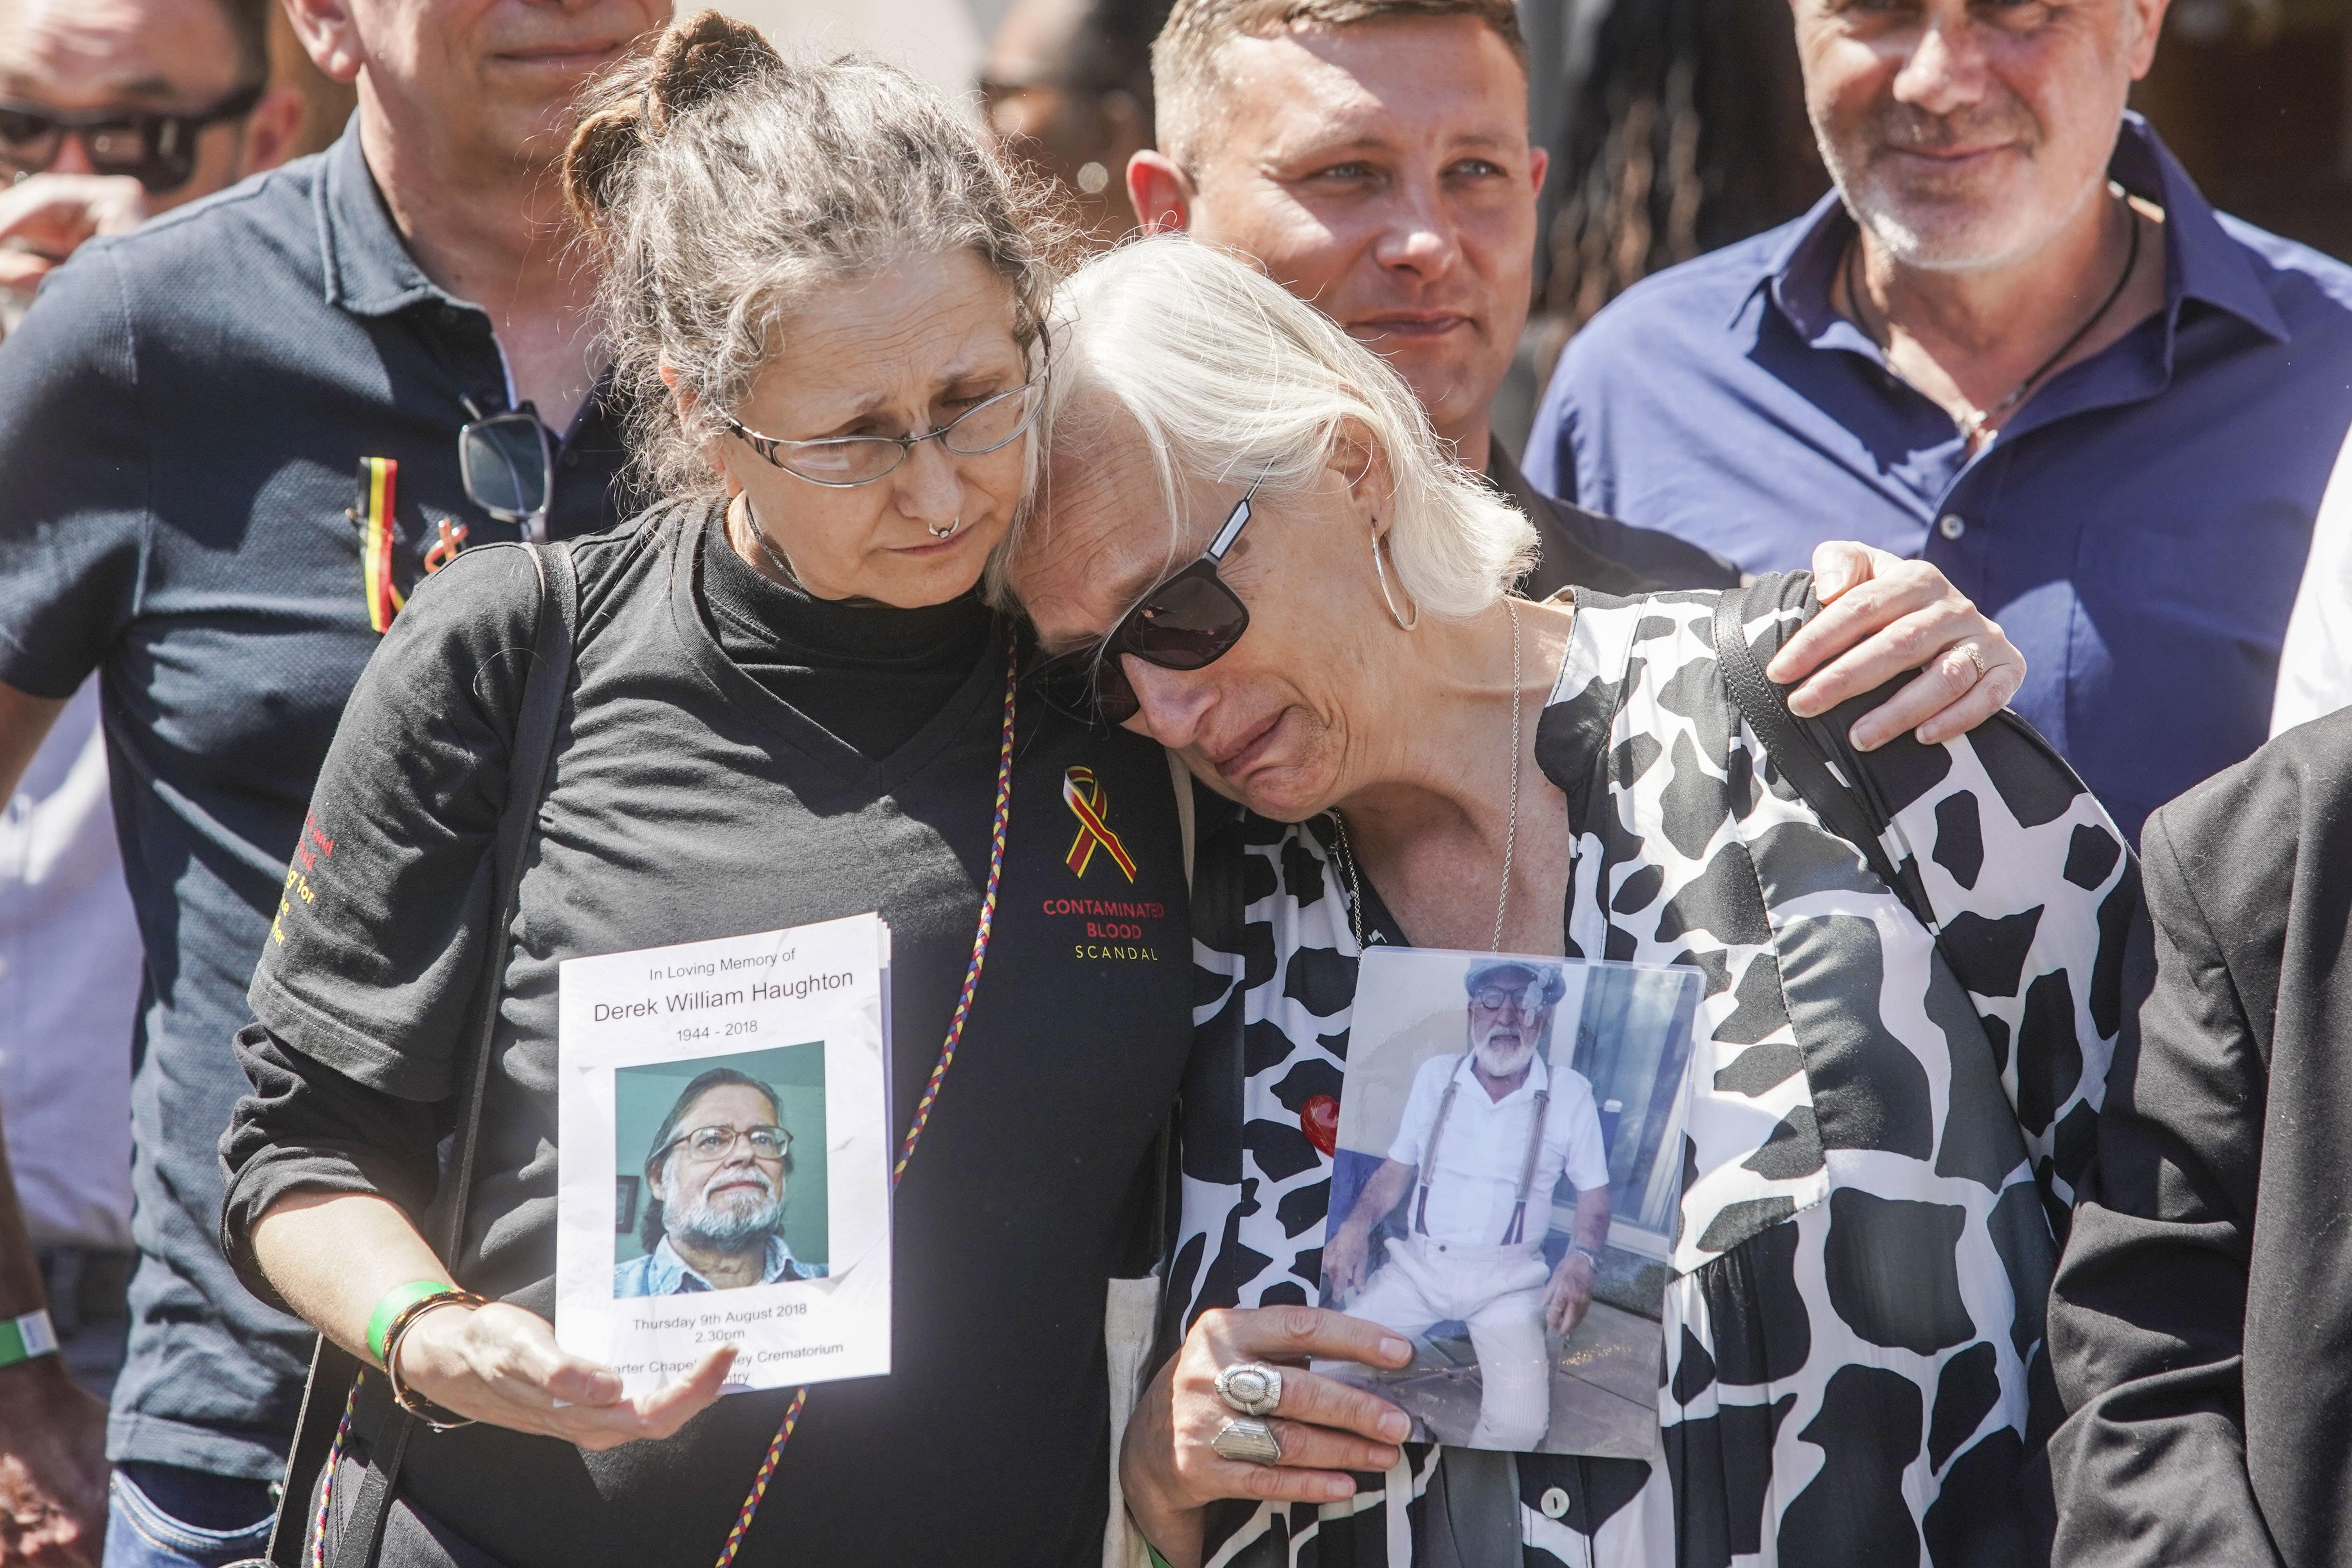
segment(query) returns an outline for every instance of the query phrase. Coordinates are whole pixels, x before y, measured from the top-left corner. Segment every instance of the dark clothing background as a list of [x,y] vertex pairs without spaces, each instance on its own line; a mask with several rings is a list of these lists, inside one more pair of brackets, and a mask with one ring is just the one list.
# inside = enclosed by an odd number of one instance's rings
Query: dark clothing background
[[2185,1563],[2324,1565],[2352,1558],[2352,1254],[2343,1243],[2347,1175],[2352,1170],[2352,967],[2345,960],[2352,911],[2352,710],[2298,728],[2151,816],[2142,840],[2147,906],[2126,974],[2139,1004],[2118,1047],[2099,1132],[2092,1196],[2079,1204],[2053,1294],[2050,1331],[2060,1389],[2073,1415],[2050,1445],[2061,1513],[2056,1560],[2074,1568]]
[[[892,929],[893,1114],[902,1131],[932,1068],[966,970],[987,868],[1006,668],[1005,628],[983,625],[977,658],[962,653],[976,602],[913,612],[816,604],[751,574],[703,507],[676,507],[576,546],[582,597],[575,681],[522,887],[465,1246],[450,1264],[467,1285],[552,1317],[557,1167],[557,969],[562,959],[742,934],[878,910]],[[895,1203],[892,1373],[816,1386],[743,1552],[750,1563],[1097,1563],[1109,1476],[1104,1288],[1136,1239],[1138,1176],[1171,1102],[1190,1041],[1191,949],[1175,801],[1161,748],[1126,732],[1087,733],[1029,702],[1020,721],[1003,880],[991,949],[959,1055]],[[255,1216],[294,1188],[379,1192],[427,1218],[488,933],[489,858],[539,590],[520,551],[467,555],[424,587],[362,678],[322,772],[299,886],[252,984],[257,1024],[239,1043],[255,1085],[223,1146],[232,1176],[223,1240],[241,1262]],[[513,1568],[702,1561],[717,1553],[791,1394],[787,1390],[727,1396],[675,1438],[599,1454],[485,1426],[415,1438],[401,1485],[415,1511]],[[845,626],[867,652],[861,700],[917,716],[908,739],[876,755],[851,748],[729,657],[711,624],[710,584],[736,572],[727,595],[761,609],[727,636],[770,628],[753,668],[843,663]],[[1091,767],[1136,874],[1098,848],[1082,876],[1066,862],[1079,825],[1061,791],[1070,766]],[[1074,911],[1081,899],[1146,906],[1115,917]],[[782,689],[823,690],[822,678],[785,673]]]
[[1874,342],[1831,304],[1853,225],[1833,191],[1802,219],[1648,278],[1601,312],[1564,350],[1526,452],[1528,479],[1539,489],[1718,551],[1751,573],[1797,569],[1824,538],[1850,538],[1931,563],[2001,624],[2031,666],[2013,707],[2065,756],[2131,837],[2150,809],[2250,753],[2267,737],[2280,649],[2310,544],[2314,518],[2352,411],[2352,268],[2216,213],[2152,130],[2136,115],[2126,119],[2109,166],[2111,178],[2164,208],[2165,306],[2116,342],[2038,387],[1993,441],[1972,454],[1948,413],[1893,374]]
[[[216,1253],[222,1189],[215,1142],[246,1083],[228,1048],[319,767],[347,696],[378,642],[363,602],[360,530],[351,519],[360,458],[396,458],[397,580],[411,582],[444,517],[466,525],[475,543],[516,536],[466,500],[456,456],[464,395],[486,411],[507,406],[506,375],[487,315],[434,287],[402,247],[352,132],[335,146],[115,238],[91,241],[51,278],[22,326],[0,346],[0,681],[35,696],[62,699],[100,668],[118,829],[146,956],[145,987],[133,1051],[134,1239],[143,1257],[129,1289],[132,1325],[110,1429],[109,1456],[267,1481],[281,1473],[313,1337],[308,1327],[254,1300]],[[563,445],[549,529],[559,537],[608,525],[621,452],[611,412],[593,401]]]
[[1486,480],[1530,518],[1538,532],[1539,554],[1536,564],[1516,586],[1518,594],[1539,602],[1572,585],[1622,597],[1658,590],[1737,587],[1741,582],[1740,569],[1701,546],[1654,530],[1636,528],[1547,495],[1528,483],[1501,441],[1492,442]]

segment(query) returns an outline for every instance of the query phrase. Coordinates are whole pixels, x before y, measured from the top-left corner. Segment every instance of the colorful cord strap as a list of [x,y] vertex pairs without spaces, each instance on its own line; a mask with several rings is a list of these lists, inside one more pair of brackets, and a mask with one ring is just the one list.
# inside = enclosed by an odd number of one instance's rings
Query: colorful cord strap
[[[953,1061],[970,1012],[989,945],[1005,850],[1009,816],[1019,664],[1017,634],[1008,633],[1007,679],[1003,706],[989,870],[970,963],[940,1054],[919,1102],[891,1175],[894,1191],[917,1147],[945,1077]],[[738,1517],[717,1560],[715,1568],[731,1568],[740,1547],[758,1511],[779,1461],[805,1405],[807,1388],[798,1388],[755,1476]]]
[[322,1481],[320,1488],[320,1503],[313,1523],[310,1556],[312,1568],[325,1568],[327,1531],[331,1506],[334,1480],[352,1426],[362,1374],[354,1378],[327,1458]]

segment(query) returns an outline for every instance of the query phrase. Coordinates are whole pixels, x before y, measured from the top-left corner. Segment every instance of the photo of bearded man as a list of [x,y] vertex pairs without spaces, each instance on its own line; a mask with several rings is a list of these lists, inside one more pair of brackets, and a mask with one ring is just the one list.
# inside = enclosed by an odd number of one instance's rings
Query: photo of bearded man
[[[1328,1304],[1419,1341],[1441,1322],[1460,1321],[1475,1351],[1482,1394],[1471,1447],[1531,1451],[1544,1442],[1550,1424],[1550,1377],[1545,1335],[1572,1335],[1591,1306],[1597,1264],[1609,1232],[1611,1192],[1602,1127],[1590,1080],[1565,1065],[1546,1060],[1555,1011],[1567,987],[1557,964],[1498,959],[1471,963],[1462,974],[1466,999],[1465,1048],[1422,1062],[1386,1157],[1326,1243],[1323,1275]],[[1545,1259],[1555,1192],[1564,1180],[1576,1195],[1571,1240],[1555,1268]],[[1402,1205],[1402,1235],[1390,1237],[1380,1267],[1370,1268],[1374,1227]]]
[[618,1298],[685,1294],[825,1277],[826,1265],[796,1258],[784,1239],[793,1163],[793,1134],[783,1123],[781,1098],[774,1088],[733,1068],[704,1070],[686,1086],[654,1135],[643,1166],[647,1200],[638,1231],[646,1254],[615,1266],[614,1293]]

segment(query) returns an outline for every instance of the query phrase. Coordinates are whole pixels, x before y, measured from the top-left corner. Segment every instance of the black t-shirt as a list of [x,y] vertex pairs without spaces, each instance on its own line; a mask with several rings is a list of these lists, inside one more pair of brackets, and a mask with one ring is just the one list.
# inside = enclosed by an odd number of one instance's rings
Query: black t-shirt
[[[320,764],[346,699],[380,639],[371,624],[354,506],[361,459],[393,458],[394,580],[406,589],[447,521],[477,544],[517,536],[467,499],[457,447],[468,409],[507,406],[506,374],[488,315],[432,284],[403,247],[352,130],[336,146],[77,251],[0,349],[0,682],[37,697],[66,698],[99,670],[118,833],[146,960],[131,1093],[136,1271],[128,1359],[112,1400],[109,1456],[271,1481],[283,1470],[312,1335],[244,1290],[214,1246],[221,1191],[215,1141],[245,1084],[227,1048]],[[558,538],[609,527],[634,509],[614,503],[623,455],[615,410],[592,400],[561,446],[548,531]]]
[[[1092,734],[1023,703],[997,924],[962,1046],[896,1199],[893,1373],[816,1387],[742,1554],[746,1563],[1090,1563],[1098,1556],[1108,1465],[1103,1289],[1134,1237],[1136,1180],[1171,1101],[1190,1038],[1190,953],[1179,831],[1164,752],[1130,734]],[[556,970],[561,959],[731,935],[878,910],[893,929],[893,1093],[903,1122],[933,1065],[966,967],[987,868],[1005,670],[1002,626],[902,744],[865,756],[751,678],[715,638],[705,585],[729,564],[702,510],[677,508],[577,546],[582,597],[575,686],[522,889],[459,1279],[477,1289],[551,1313],[556,1176]],[[255,1086],[223,1147],[233,1173],[224,1237],[235,1257],[268,1202],[295,1186],[381,1191],[422,1213],[463,1059],[491,890],[488,860],[537,591],[528,558],[513,549],[466,556],[419,592],[361,682],[320,775],[311,849],[250,993],[261,1025],[243,1043]],[[673,1439],[598,1454],[481,1426],[415,1440],[402,1487],[415,1507],[517,1568],[715,1558],[790,1394],[730,1395]],[[1078,822],[1061,793],[1069,769],[1092,768],[1134,876],[1100,852],[1073,870]],[[793,595],[775,594],[772,660],[822,637]]]
[[713,508],[707,524],[703,582],[711,631],[729,659],[778,697],[868,757],[887,755],[949,700],[989,648],[1002,646],[991,634],[996,623],[976,591],[945,605],[914,609],[891,609],[868,603],[826,601],[761,574],[724,540],[724,509]]

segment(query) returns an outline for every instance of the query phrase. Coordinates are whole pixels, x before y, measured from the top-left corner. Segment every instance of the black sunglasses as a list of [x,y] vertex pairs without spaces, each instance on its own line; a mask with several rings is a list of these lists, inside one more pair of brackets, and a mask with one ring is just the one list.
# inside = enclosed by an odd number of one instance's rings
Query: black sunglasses
[[543,540],[554,475],[554,439],[528,400],[514,409],[485,416],[470,399],[461,399],[471,418],[457,434],[461,476],[467,497],[494,519],[523,526],[533,540]]
[[238,89],[205,110],[175,112],[112,109],[65,112],[19,100],[0,100],[0,171],[12,174],[11,184],[50,170],[69,133],[80,141],[94,170],[100,174],[133,176],[150,195],[165,195],[184,187],[194,174],[200,132],[214,124],[240,119],[253,110],[267,89],[259,81]]
[[1047,705],[1083,723],[1118,726],[1139,711],[1140,702],[1118,659],[1129,653],[1157,668],[1183,671],[1201,669],[1228,653],[1246,632],[1250,619],[1246,606],[1219,575],[1219,566],[1252,517],[1252,501],[1264,473],[1249,488],[1201,556],[1150,590],[1099,644],[1047,659],[1033,671],[1032,679]]

